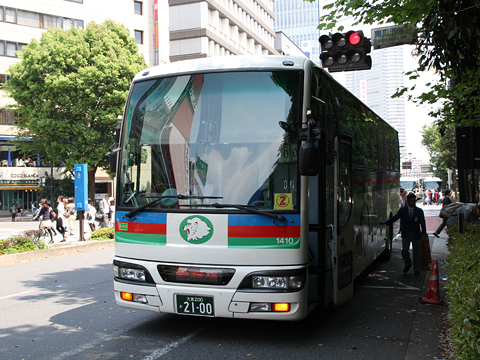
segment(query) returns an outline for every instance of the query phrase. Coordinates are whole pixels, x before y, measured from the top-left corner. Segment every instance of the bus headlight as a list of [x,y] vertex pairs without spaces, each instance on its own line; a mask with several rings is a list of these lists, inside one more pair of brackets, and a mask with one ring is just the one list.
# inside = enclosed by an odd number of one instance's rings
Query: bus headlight
[[141,266],[136,264],[122,263],[124,262],[114,261],[114,276],[119,279],[142,282],[154,282],[147,270]]
[[302,289],[305,283],[306,269],[298,269],[300,270],[288,271],[259,272],[251,274],[244,279],[238,289],[272,290],[288,292],[289,291],[297,291]]
[[117,273],[118,273],[118,277],[123,279],[130,280],[140,281],[145,282],[145,271],[143,270],[136,269],[122,268],[118,268]]

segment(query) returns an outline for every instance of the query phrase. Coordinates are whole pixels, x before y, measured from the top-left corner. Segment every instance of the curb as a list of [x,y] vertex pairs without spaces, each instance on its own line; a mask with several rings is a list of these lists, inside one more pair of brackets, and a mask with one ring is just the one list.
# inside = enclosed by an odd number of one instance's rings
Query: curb
[[44,259],[46,258],[62,256],[80,252],[98,250],[113,247],[115,243],[114,239],[110,240],[80,242],[77,244],[57,246],[46,249],[34,251],[12,254],[0,255],[0,266],[17,263]]

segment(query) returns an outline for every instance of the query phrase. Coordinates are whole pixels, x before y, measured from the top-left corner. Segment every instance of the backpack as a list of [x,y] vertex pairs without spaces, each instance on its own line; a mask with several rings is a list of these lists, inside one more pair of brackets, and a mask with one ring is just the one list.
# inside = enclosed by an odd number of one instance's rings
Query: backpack
[[12,215],[15,215],[16,213],[16,208],[14,207],[13,206],[10,210]]
[[447,218],[451,217],[451,216],[455,210],[464,205],[464,203],[460,202],[455,202],[445,206],[442,208],[439,216],[442,218]]

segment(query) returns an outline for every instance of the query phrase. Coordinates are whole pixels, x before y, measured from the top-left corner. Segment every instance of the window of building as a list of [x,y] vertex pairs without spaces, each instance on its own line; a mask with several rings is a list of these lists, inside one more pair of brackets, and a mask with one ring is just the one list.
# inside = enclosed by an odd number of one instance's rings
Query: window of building
[[16,55],[15,53],[17,49],[17,44],[12,42],[6,42],[6,54],[7,56],[16,57]]
[[37,27],[40,27],[40,17],[39,13],[35,12],[27,11],[18,9],[17,12],[17,24],[22,25]]
[[7,74],[0,74],[0,85],[3,84],[7,83],[5,82],[8,81],[9,77],[9,75]]
[[14,111],[10,111],[6,109],[0,109],[0,124],[5,125],[13,125],[15,124],[16,116],[16,112]]
[[84,29],[84,22],[81,20],[74,20],[74,22],[75,28],[80,29]]
[[63,23],[62,18],[63,17],[44,14],[40,14],[40,23],[39,27],[45,29],[51,27],[55,29],[56,28],[63,28]]
[[5,20],[8,22],[12,23],[16,23],[17,22],[16,9],[8,8],[6,8],[6,15]]
[[5,42],[2,40],[0,40],[0,56],[5,56]]
[[68,30],[72,28],[73,24],[73,20],[69,18],[63,18],[64,26],[64,30]]
[[139,15],[143,15],[143,3],[138,1],[134,1],[134,6],[135,14]]
[[135,39],[137,44],[143,44],[143,31],[137,30],[135,30]]
[[27,45],[27,44],[22,43],[18,43],[18,52],[22,53],[23,51],[23,47]]
[[5,20],[4,17],[4,8],[2,7],[0,7],[0,21],[4,21]]

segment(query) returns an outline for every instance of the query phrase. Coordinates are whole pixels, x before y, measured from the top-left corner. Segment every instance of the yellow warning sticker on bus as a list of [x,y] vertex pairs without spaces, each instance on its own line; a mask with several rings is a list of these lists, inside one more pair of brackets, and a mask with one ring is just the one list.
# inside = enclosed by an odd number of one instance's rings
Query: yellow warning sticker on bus
[[275,196],[275,204],[274,209],[279,210],[289,210],[293,209],[293,205],[292,194],[290,193],[276,193]]

